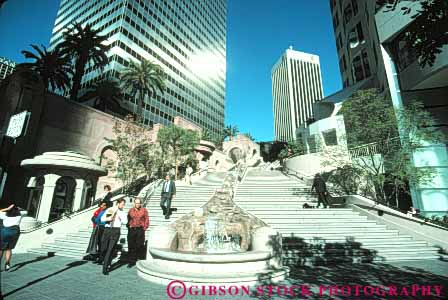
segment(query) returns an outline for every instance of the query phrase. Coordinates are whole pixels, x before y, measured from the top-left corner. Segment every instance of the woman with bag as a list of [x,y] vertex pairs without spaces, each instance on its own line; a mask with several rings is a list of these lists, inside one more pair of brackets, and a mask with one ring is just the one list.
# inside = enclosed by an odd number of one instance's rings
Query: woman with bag
[[92,233],[86,253],[88,253],[86,258],[90,260],[94,260],[98,257],[101,246],[101,241],[102,235],[104,231],[104,227],[105,223],[101,221],[101,217],[107,209],[108,204],[104,201],[102,201],[99,208],[95,211],[91,219],[93,225],[93,229]]
[[10,262],[12,254],[12,249],[14,249],[20,235],[20,227],[19,227],[22,217],[20,210],[16,205],[12,204],[7,208],[0,210],[0,218],[3,222],[3,225],[0,229],[0,242],[1,246],[0,255],[0,261],[3,256],[3,251],[5,254],[5,271],[8,271],[10,268]]

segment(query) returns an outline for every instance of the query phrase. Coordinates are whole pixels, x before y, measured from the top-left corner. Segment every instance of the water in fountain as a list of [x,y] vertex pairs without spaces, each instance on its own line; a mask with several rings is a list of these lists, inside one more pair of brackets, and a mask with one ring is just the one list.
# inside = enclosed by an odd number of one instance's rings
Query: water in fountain
[[237,237],[233,239],[226,234],[224,225],[218,218],[210,215],[204,225],[204,248],[207,253],[227,253],[238,252],[240,251],[239,238]]

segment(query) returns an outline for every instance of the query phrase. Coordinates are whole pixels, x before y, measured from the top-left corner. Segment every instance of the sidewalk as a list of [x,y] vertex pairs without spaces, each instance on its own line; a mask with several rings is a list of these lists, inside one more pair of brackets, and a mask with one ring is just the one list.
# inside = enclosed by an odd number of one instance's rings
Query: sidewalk
[[[150,283],[139,278],[135,268],[128,269],[126,265],[118,266],[107,276],[102,275],[100,266],[87,261],[81,261],[63,257],[49,257],[30,254],[18,254],[13,256],[12,266],[10,272],[1,272],[1,282],[4,299],[11,300],[15,299],[20,300],[72,300],[103,299],[112,300],[169,299],[166,293],[166,286],[159,285]],[[425,297],[425,299],[447,299],[448,279],[448,261],[419,261],[417,262],[404,262],[388,264],[356,264],[319,267],[301,267],[291,270],[291,278],[287,285],[294,284],[298,285],[305,284],[312,287],[313,295],[306,299],[329,299],[316,296],[316,288],[320,285],[370,285],[374,286],[383,285],[409,286],[413,284],[426,285],[444,285],[442,298],[432,297]],[[219,298],[219,296],[211,297],[190,296],[184,299],[232,299],[228,296]],[[258,299],[239,296],[234,299]],[[280,297],[265,297],[262,299],[280,299]],[[386,299],[382,297],[377,298],[373,297],[368,299]]]

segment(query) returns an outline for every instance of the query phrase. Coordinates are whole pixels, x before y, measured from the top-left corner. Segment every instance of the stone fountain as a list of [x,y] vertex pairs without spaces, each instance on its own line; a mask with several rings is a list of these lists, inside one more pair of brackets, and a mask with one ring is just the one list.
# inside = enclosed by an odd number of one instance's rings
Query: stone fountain
[[182,217],[170,224],[157,227],[149,232],[147,260],[137,262],[137,268],[139,276],[149,281],[161,284],[167,284],[173,280],[182,280],[185,284],[198,285],[231,285],[236,284],[255,285],[261,281],[276,282],[285,279],[289,269],[281,266],[281,236],[262,221],[238,207],[233,201],[233,193],[238,175],[238,171],[227,175],[222,188],[217,190],[208,202],[202,207]]

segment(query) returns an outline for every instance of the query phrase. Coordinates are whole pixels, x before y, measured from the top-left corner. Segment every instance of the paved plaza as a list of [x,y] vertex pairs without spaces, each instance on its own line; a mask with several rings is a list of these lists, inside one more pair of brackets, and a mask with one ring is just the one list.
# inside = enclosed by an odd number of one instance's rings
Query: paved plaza
[[[18,254],[13,256],[13,262],[10,272],[1,272],[1,282],[4,299],[11,300],[15,299],[20,300],[49,299],[53,300],[98,299],[118,300],[159,299],[170,299],[167,295],[165,286],[149,283],[139,278],[135,268],[128,269],[126,265],[115,264],[109,276],[102,275],[101,267],[91,262],[62,257],[50,257],[27,254]],[[267,290],[265,296],[253,297],[242,296],[232,297],[188,296],[182,299],[278,299],[282,298],[297,299],[329,299],[329,297],[317,297],[317,287],[321,285],[353,285],[358,284],[364,286],[394,285],[398,286],[425,285],[443,285],[443,292],[441,297],[434,296],[423,299],[447,299],[448,275],[448,261],[432,261],[404,262],[388,264],[355,264],[318,267],[300,267],[291,271],[291,278],[287,284],[306,285],[311,287],[312,295],[306,298],[287,296],[268,296]],[[367,299],[397,299],[396,297],[384,297],[374,296]],[[403,297],[398,299],[415,299]]]

